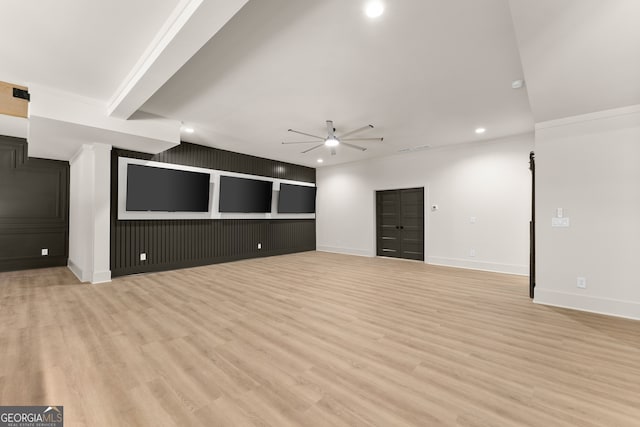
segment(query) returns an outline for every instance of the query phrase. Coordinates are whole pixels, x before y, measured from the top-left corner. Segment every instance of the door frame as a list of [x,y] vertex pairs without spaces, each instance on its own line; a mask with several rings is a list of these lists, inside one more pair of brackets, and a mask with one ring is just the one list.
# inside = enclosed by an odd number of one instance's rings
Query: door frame
[[[372,197],[373,211],[372,216],[373,230],[371,243],[372,245],[372,257],[378,257],[377,252],[377,199],[376,195],[378,191],[383,191],[404,189],[417,188],[423,188],[423,195],[424,207],[423,219],[424,223],[423,230],[423,245],[424,263],[428,264],[428,241],[427,236],[429,236],[429,214],[431,211],[431,205],[429,197],[429,187],[428,183],[417,183],[408,185],[396,186],[375,187],[372,192]],[[398,258],[397,259],[402,260],[402,258]]]

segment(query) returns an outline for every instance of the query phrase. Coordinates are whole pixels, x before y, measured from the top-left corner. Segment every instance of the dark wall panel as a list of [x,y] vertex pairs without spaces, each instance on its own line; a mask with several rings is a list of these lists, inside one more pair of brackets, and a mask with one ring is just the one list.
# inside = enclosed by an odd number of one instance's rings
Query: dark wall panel
[[[0,271],[67,265],[68,255],[68,238],[69,166],[68,162],[27,158],[27,141],[19,138],[0,136]],[[48,248],[48,256],[42,256],[40,250]]]
[[48,256],[53,257],[66,257],[66,235],[63,231],[56,229],[21,229],[17,228],[12,231],[4,230],[0,232],[0,259],[15,261],[41,256],[41,248],[48,248]]
[[[187,143],[183,144],[154,156],[147,154],[116,149],[112,151],[112,182],[111,271],[113,276],[144,272],[167,270],[251,258],[314,250],[316,246],[315,233],[315,219],[285,220],[117,220],[117,157],[128,157],[278,178],[309,182],[315,182],[315,169]],[[139,254],[144,252],[148,256],[146,261],[139,261]],[[262,249],[257,249],[257,243],[261,243]]]
[[0,200],[9,200],[13,202],[0,204],[0,217],[7,218],[59,218],[60,212],[61,191],[63,186],[64,174],[60,169],[47,169],[23,166],[18,169],[0,170],[0,182],[4,183],[0,187]]

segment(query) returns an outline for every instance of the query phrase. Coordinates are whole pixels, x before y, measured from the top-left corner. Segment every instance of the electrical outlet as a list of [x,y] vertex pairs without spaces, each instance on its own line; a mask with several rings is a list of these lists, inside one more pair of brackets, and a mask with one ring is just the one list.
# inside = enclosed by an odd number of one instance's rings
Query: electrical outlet
[[48,256],[48,248],[42,248],[41,251],[41,255],[44,256]]
[[475,257],[476,255],[476,250],[474,249],[470,249],[469,254],[470,257]]
[[588,288],[587,287],[586,278],[584,277],[577,277],[577,288],[584,289]]
[[147,254],[145,253],[140,253],[140,261],[146,261],[147,259]]
[[257,249],[261,249],[262,247],[261,243],[258,243],[257,245]]

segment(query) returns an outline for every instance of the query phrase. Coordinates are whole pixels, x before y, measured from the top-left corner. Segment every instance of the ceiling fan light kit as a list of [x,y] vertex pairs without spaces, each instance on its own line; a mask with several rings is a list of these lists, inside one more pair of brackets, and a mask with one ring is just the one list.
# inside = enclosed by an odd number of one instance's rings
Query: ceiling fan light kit
[[339,136],[335,135],[335,128],[331,120],[326,120],[327,136],[323,137],[291,129],[287,131],[317,139],[312,141],[296,141],[282,142],[282,144],[308,144],[315,143],[316,145],[306,150],[302,151],[303,155],[307,153],[323,146],[330,147],[331,156],[337,154],[336,147],[341,145],[362,151],[366,151],[367,148],[352,144],[347,141],[372,141],[383,142],[383,137],[353,138],[347,138],[347,137],[366,130],[371,129],[375,126],[370,124],[354,130],[345,133]]
[[340,142],[337,139],[333,138],[327,138],[324,144],[329,147],[333,147],[338,146]]

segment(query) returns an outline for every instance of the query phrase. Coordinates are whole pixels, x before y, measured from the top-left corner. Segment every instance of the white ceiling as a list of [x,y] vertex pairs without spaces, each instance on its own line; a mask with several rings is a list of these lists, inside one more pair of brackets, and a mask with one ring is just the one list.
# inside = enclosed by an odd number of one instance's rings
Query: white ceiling
[[179,0],[114,0],[102,1],[68,0],[42,1],[4,0],[0,4],[0,79],[17,84],[36,83],[91,98],[108,99],[129,72],[176,5]]
[[[303,164],[314,165],[320,156],[329,164],[394,153],[403,148],[427,145],[435,146],[494,138],[533,130],[533,121],[525,90],[513,91],[510,82],[523,76],[508,5],[506,0],[388,1],[384,15],[373,21],[363,14],[363,1],[315,1],[261,0],[250,2],[141,108],[146,112],[183,120],[196,129],[196,134],[182,138],[192,142]],[[283,146],[280,142],[309,139],[286,132],[290,128],[324,136],[326,119],[333,120],[339,134],[370,123],[377,127],[365,135],[385,137],[384,143],[363,143],[370,149],[365,153],[339,146],[337,156],[331,158],[325,146],[306,155],[299,152],[313,145]],[[473,132],[479,125],[489,130],[480,138]]]
[[[183,140],[315,167],[317,157],[323,157],[326,165],[391,154],[406,148],[453,144],[492,139],[533,130],[535,122],[640,103],[640,0],[385,0],[386,11],[379,19],[371,20],[362,13],[366,0],[252,0],[235,13],[247,0],[112,0],[105,2],[78,0],[39,1],[7,0],[0,3],[0,80],[35,86],[40,85],[94,99],[105,106],[105,112],[150,48],[156,48],[165,28],[172,28],[174,38],[165,44],[171,48],[142,78],[149,93],[161,87],[141,108],[144,112],[183,122],[197,129],[193,135],[183,134]],[[324,136],[326,119],[333,120],[339,134],[370,123],[377,127],[360,136],[384,136],[384,143],[362,143],[370,149],[364,153],[339,146],[338,156],[331,157],[324,147],[305,155],[299,152],[311,145],[283,146],[281,142],[306,138],[287,132],[288,127]],[[525,76],[528,85],[522,90],[511,90],[511,81]],[[138,92],[125,98],[129,104],[141,103]],[[473,132],[478,125],[488,129],[481,137]],[[185,24],[168,26],[177,15]],[[208,32],[215,35],[200,49]],[[183,44],[187,54],[175,54]],[[167,82],[170,73],[184,64]],[[158,66],[167,77],[159,78]],[[94,123],[106,121],[94,116]],[[201,49],[189,60],[190,53]]]
[[536,122],[544,121],[631,105],[640,104],[640,0],[510,0],[512,12],[528,87],[530,102]]

